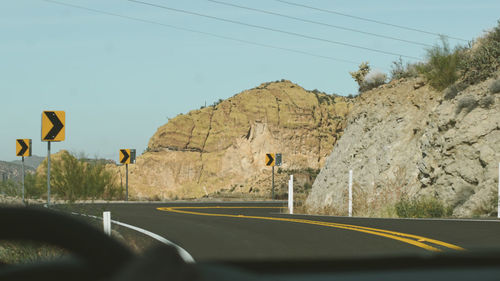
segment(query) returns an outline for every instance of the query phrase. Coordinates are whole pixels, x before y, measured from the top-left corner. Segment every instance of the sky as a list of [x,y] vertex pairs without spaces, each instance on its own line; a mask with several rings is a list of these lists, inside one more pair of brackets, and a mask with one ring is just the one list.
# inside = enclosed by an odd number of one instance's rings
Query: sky
[[[6,0],[0,2],[0,160],[8,161],[15,160],[15,140],[19,138],[33,138],[33,154],[43,156],[47,154],[47,144],[41,141],[41,115],[44,110],[64,110],[66,114],[66,141],[51,144],[53,153],[63,149],[90,157],[108,158],[117,161],[119,148],[136,148],[139,155],[145,150],[151,136],[171,118],[255,87],[264,82],[287,79],[309,90],[317,89],[330,94],[348,95],[357,93],[357,85],[349,74],[361,61],[369,61],[372,68],[389,73],[392,63],[402,55],[403,61],[414,62],[425,59],[425,46],[439,43],[438,36],[375,23],[271,0],[217,0],[224,2],[318,22],[322,25],[305,22],[204,0],[177,1],[169,0],[140,0],[147,4],[124,0],[57,0],[62,3],[81,6],[88,9],[71,7],[44,0]],[[499,18],[500,0],[426,0],[412,1],[390,0],[384,1],[286,0],[295,3],[468,40],[479,37],[487,30],[497,25]],[[333,25],[415,42],[409,43],[334,28],[326,25]],[[166,7],[249,24],[253,27],[170,10]],[[450,45],[467,44],[463,41],[449,39]]]

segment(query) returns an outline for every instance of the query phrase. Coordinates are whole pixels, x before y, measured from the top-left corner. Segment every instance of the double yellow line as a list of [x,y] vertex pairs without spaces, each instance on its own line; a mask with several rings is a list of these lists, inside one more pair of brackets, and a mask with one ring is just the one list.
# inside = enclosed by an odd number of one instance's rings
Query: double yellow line
[[204,216],[223,217],[254,219],[299,223],[306,224],[323,226],[355,231],[383,237],[399,241],[410,244],[414,246],[422,248],[426,250],[438,252],[442,251],[438,246],[454,250],[464,250],[464,248],[456,245],[433,239],[417,235],[410,234],[387,230],[361,226],[347,224],[300,219],[273,217],[255,216],[226,214],[206,213],[193,211],[189,211],[189,209],[193,209],[197,210],[202,209],[279,209],[283,207],[270,207],[228,206],[212,206],[210,207],[163,207],[157,208],[157,210],[185,214]]

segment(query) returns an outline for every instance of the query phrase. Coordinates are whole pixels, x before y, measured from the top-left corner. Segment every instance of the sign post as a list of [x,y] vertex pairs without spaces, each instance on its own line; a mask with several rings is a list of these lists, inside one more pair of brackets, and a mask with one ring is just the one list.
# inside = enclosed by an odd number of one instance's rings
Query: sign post
[[265,159],[266,166],[272,166],[272,198],[274,201],[275,197],[275,192],[274,173],[274,166],[281,166],[282,162],[282,154],[280,153],[267,153],[266,156],[266,161]]
[[57,142],[65,140],[65,111],[44,111],[42,114],[42,120],[41,137],[42,141],[46,141],[48,143],[47,158],[47,206],[50,206],[50,165],[51,161],[50,156],[51,142]]
[[266,154],[266,166],[272,166],[272,198],[274,201],[274,174],[275,158],[275,154],[273,153],[270,153]]
[[25,171],[24,158],[32,155],[32,140],[30,139],[17,139],[16,142],[16,156],[21,156],[22,158],[22,199],[23,205],[25,202]]
[[132,164],[135,163],[136,155],[136,150],[134,149],[120,149],[119,152],[119,161],[121,164],[125,164],[126,170],[126,190],[125,201],[128,201],[128,164]]

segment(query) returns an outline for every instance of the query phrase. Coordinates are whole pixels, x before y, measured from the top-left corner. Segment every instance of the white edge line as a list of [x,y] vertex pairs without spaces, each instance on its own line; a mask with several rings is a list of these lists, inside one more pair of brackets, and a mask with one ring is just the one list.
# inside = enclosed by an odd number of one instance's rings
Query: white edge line
[[[193,257],[184,249],[178,245],[159,235],[144,229],[128,224],[114,220],[110,221],[114,223],[134,230],[149,236],[165,244],[173,247],[176,248],[179,254],[184,261],[188,263],[195,263],[195,261]],[[97,216],[96,216],[71,212],[72,214],[90,217],[97,219],[103,219]]]

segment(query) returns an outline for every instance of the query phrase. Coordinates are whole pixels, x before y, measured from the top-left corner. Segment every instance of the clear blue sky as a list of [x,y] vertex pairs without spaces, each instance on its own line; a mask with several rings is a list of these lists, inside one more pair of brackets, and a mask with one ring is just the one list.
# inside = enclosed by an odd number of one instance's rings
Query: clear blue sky
[[[33,138],[33,154],[46,156],[46,144],[40,141],[41,114],[43,110],[66,110],[66,141],[53,144],[53,151],[67,149],[74,152],[117,160],[119,148],[136,148],[139,154],[143,152],[150,138],[160,126],[176,115],[254,87],[263,82],[286,78],[306,88],[344,95],[357,92],[357,87],[348,72],[357,69],[356,65],[289,52],[250,45],[182,31],[158,25],[130,20],[59,5],[39,0],[17,0],[0,2],[0,69],[1,117],[0,160],[15,160],[15,138]],[[500,0],[481,1],[475,0],[364,1],[288,0],[294,2],[467,39],[479,37],[485,30],[494,26],[499,18]],[[121,0],[59,0],[64,2],[128,16],[280,47],[358,62],[367,60],[376,68],[387,71],[398,57],[221,22]],[[203,0],[181,1],[157,0],[143,0],[148,2],[244,22],[416,57],[424,57],[424,47],[335,29],[221,5]],[[232,3],[327,23],[429,44],[438,43],[437,37],[302,8],[270,0],[220,0]],[[460,42],[450,39],[452,46]]]

